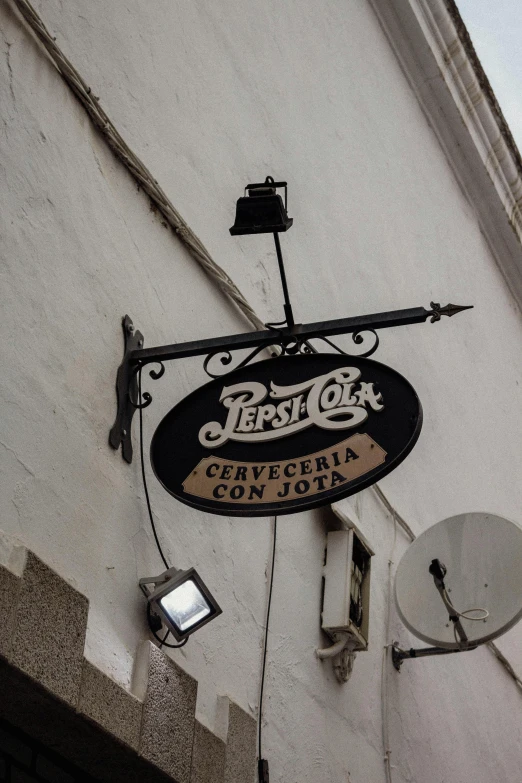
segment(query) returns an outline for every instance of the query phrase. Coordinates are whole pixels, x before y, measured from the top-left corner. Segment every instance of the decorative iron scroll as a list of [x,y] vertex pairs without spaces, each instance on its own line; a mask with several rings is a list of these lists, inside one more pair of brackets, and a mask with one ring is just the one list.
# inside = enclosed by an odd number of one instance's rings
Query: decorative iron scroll
[[[203,368],[209,377],[215,379],[237,370],[247,365],[264,350],[277,347],[281,353],[271,352],[272,357],[279,355],[295,355],[300,353],[306,355],[320,352],[309,341],[297,336],[288,337],[282,334],[271,325],[269,325],[275,332],[273,340],[257,347],[247,356],[234,365],[232,351],[217,351],[210,354],[204,360]],[[342,349],[325,336],[313,337],[321,340],[329,345],[339,353],[348,356],[367,358],[375,352],[379,345],[379,338],[376,331],[370,329],[349,334],[354,345],[363,345],[366,340],[365,335],[372,335],[373,339],[371,346],[362,352],[352,353]],[[211,369],[211,362],[215,363],[215,367]]]
[[[152,402],[152,395],[148,392],[141,393],[141,373],[144,366],[140,363],[132,370],[132,377],[138,380],[138,393],[139,399],[136,401],[132,399],[132,393],[131,389],[133,388],[132,381],[129,387],[128,396],[129,401],[132,407],[136,409],[143,409],[149,406]],[[149,370],[149,376],[154,380],[158,380],[165,374],[165,365],[160,361],[156,361],[160,368],[159,370]]]
[[361,332],[349,333],[353,343],[357,345],[363,345],[365,341],[364,335],[369,334],[373,335],[373,342],[371,346],[364,351],[356,353],[351,353],[342,349],[325,336],[320,336],[316,338],[321,340],[335,349],[338,353],[349,356],[366,358],[372,355],[376,351],[379,346],[379,337],[376,331],[371,329],[360,331]]
[[213,372],[208,368],[211,362],[219,357],[219,361],[222,366],[227,366],[231,364],[233,359],[232,353],[229,351],[217,351],[210,354],[205,358],[203,367],[208,376],[214,379],[245,366],[262,351],[269,347],[269,344],[256,347],[250,354],[235,366],[224,370],[221,372]]

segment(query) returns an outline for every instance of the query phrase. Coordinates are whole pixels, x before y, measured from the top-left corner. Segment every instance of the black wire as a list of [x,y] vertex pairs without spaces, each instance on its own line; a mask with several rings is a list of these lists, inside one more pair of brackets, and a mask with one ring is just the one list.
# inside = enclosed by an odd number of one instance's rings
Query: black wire
[[[140,446],[140,457],[142,478],[150,521],[156,544],[160,555],[166,568],[170,567],[163,553],[158,537],[153,517],[147,485],[144,461],[143,432],[143,416],[141,386],[141,381],[142,369],[140,368],[138,375],[139,413],[140,435],[139,434]],[[162,640],[153,629],[151,619],[151,610],[150,603],[147,602],[147,618],[150,632],[159,643],[160,648],[164,646],[173,649],[182,647],[188,642],[188,636],[179,644],[171,644],[166,641],[170,633],[169,629]]]
[[188,637],[185,638],[181,643],[177,644],[171,644],[166,642],[167,637],[170,633],[170,630],[168,631],[163,639],[157,635],[152,626],[151,617],[151,608],[149,603],[147,603],[147,618],[149,626],[150,632],[159,643],[160,641],[160,647],[164,646],[170,648],[179,648],[184,646],[188,641]]
[[142,369],[140,368],[138,376],[139,411],[140,437],[140,452],[142,479],[150,521],[156,544],[160,555],[167,570],[170,567],[165,557],[160,544],[157,533],[152,513],[145,472],[143,438],[143,411],[141,406],[142,402],[141,385],[141,381]]
[[262,725],[262,711],[264,683],[266,663],[267,651],[268,633],[272,596],[276,548],[277,526],[277,516],[274,517],[272,557],[270,583],[265,629],[264,647],[260,691],[258,717],[258,745],[259,759],[262,759],[261,743]]

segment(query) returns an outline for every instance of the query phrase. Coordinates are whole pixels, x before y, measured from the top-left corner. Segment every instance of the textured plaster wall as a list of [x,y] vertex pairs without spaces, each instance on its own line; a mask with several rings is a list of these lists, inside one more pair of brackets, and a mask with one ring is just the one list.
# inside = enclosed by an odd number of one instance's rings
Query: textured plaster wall
[[[186,219],[266,320],[280,320],[282,300],[271,240],[266,237],[230,238],[235,202],[245,183],[272,175],[290,182],[289,209],[295,227],[282,239],[296,318],[309,321],[446,301],[475,304],[475,310],[439,324],[383,332],[377,358],[405,374],[419,392],[426,418],[420,441],[406,462],[381,485],[416,533],[448,515],[484,509],[521,521],[521,320],[473,216],[368,4],[357,0],[323,2],[168,2],[49,0],[35,5],[132,147],[139,153]],[[146,632],[137,577],[162,570],[149,528],[138,463],[128,466],[106,444],[115,409],[114,380],[122,349],[120,318],[127,311],[150,345],[244,331],[244,323],[184,252],[92,128],[83,111],[6,2],[0,3],[1,55],[0,101],[2,280],[1,468],[2,530],[18,538],[90,598],[86,656],[121,684],[130,685],[135,648]],[[280,520],[265,694],[264,749],[274,781],[377,783],[384,780],[380,690],[382,645],[392,638],[415,644],[393,613],[390,637],[385,638],[389,558],[396,563],[407,545],[370,490],[349,502],[376,554],[373,561],[369,652],[359,654],[350,684],[338,686],[329,663],[316,660],[313,648],[326,642],[319,630],[321,572],[327,512],[300,514]],[[517,780],[522,742],[521,695],[487,649],[467,655],[405,663],[400,675],[390,672],[390,721],[394,781],[476,783]],[[256,713],[271,536],[270,519],[235,520],[203,514],[176,503],[155,481],[149,469],[152,503],[168,558],[180,568],[195,564],[220,602],[224,613],[173,656],[199,683],[197,713],[204,724],[223,734],[217,695],[227,693],[251,713]],[[169,364],[161,382],[146,381],[155,401],[145,412],[146,442],[169,407],[206,380],[200,359]],[[522,630],[514,629],[498,644],[522,670]]]

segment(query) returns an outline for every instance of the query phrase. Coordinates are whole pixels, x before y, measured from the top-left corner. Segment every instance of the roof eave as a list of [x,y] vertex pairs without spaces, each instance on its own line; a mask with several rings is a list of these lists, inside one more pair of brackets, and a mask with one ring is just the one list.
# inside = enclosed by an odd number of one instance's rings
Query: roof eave
[[404,72],[424,111],[468,200],[475,210],[485,237],[513,295],[522,307],[522,159],[456,6],[454,0],[370,0],[379,20]]

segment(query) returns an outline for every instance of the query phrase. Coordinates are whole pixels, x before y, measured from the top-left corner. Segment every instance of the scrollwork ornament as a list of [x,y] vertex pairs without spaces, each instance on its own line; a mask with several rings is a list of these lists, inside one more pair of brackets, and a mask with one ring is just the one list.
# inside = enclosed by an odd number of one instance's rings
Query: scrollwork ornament
[[379,336],[375,330],[364,330],[351,334],[352,340],[356,345],[363,345],[365,341],[364,335],[373,335],[373,343],[369,348],[362,352],[355,355],[365,358],[370,356],[376,351],[379,346]]
[[220,351],[210,354],[205,358],[203,366],[204,370],[211,378],[216,379],[225,375],[233,370],[237,370],[245,366],[261,352],[272,344],[272,343],[263,344],[257,347],[246,357],[233,367],[219,372],[212,371],[209,367],[210,363],[214,360],[219,360],[220,365],[228,367],[232,362],[233,357],[230,351]]
[[[279,339],[273,340],[257,347],[246,357],[233,366],[233,354],[228,350],[218,351],[208,355],[204,361],[203,367],[207,375],[213,379],[222,377],[247,365],[262,351],[276,345],[281,348],[281,355],[295,355],[299,354],[310,355],[319,352],[311,342],[297,336],[287,336],[279,335]],[[319,339],[326,343],[343,355],[352,356],[368,357],[377,350],[379,343],[379,338],[375,330],[365,330],[351,334],[352,342],[358,346],[365,346],[368,334],[374,337],[371,345],[361,352],[353,353],[343,350],[325,336],[319,336],[313,339]],[[277,355],[272,352],[273,357]]]
[[217,378],[229,371],[224,369],[222,372],[212,372],[209,368],[209,364],[215,359],[219,358],[221,365],[226,366],[231,364],[232,360],[232,354],[228,351],[221,351],[210,354],[205,358],[203,366],[204,371],[213,379]]
[[149,373],[150,377],[154,380],[158,380],[159,379],[164,375],[165,371],[165,367],[163,363],[164,362],[160,361],[156,362],[159,366],[159,370],[150,370]]
[[[136,409],[143,409],[149,406],[152,402],[152,395],[148,392],[141,393],[141,374],[143,367],[141,360],[133,371],[132,377],[129,386],[128,398],[131,405]],[[159,370],[150,370],[149,373],[150,377],[154,380],[160,379],[165,373],[165,365],[160,361],[154,362],[159,365]],[[132,390],[136,390],[136,385],[138,392],[138,399],[137,401],[132,398]]]
[[298,337],[291,337],[281,341],[280,343],[283,355],[294,355],[299,354],[309,355],[317,352],[317,351],[310,342]]
[[364,330],[350,334],[352,341],[355,345],[363,345],[366,339],[365,335],[371,334],[374,338],[371,346],[365,350],[360,352],[354,353],[342,349],[328,338],[322,335],[315,338],[321,340],[329,345],[339,353],[348,356],[367,358],[375,352],[379,345],[379,338],[377,332],[374,330]]
[[300,341],[296,339],[297,340],[293,340],[286,342],[283,346],[283,353],[287,355],[295,355],[301,351],[301,345]]

